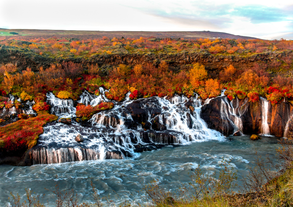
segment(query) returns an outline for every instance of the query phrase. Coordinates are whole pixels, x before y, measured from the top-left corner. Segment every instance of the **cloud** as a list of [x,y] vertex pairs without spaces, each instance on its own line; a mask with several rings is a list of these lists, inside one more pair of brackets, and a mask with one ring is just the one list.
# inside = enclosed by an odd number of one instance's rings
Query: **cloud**
[[287,11],[281,9],[268,7],[259,5],[260,6],[250,5],[246,6],[234,8],[233,12],[231,12],[231,15],[236,16],[241,16],[249,18],[251,22],[256,24],[260,23],[275,22],[285,21],[293,17],[291,13],[290,15]]

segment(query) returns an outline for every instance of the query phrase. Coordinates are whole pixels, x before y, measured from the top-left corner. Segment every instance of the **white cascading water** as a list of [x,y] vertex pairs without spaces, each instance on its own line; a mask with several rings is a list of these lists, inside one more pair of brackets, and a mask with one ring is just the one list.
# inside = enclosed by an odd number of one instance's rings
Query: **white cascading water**
[[[26,105],[28,109],[23,109],[21,113],[27,114],[30,115],[36,115],[36,113],[32,108],[32,106],[36,103],[33,101],[27,101],[27,102],[23,104]],[[9,116],[10,116],[18,113],[17,112],[17,111],[15,106],[10,107],[12,108],[7,109],[4,107],[2,112],[1,115],[2,117],[7,111]],[[11,102],[9,103],[14,104],[14,101],[17,99],[11,94],[9,94],[9,97],[8,102]],[[19,98],[17,100],[20,104],[21,100],[20,98]]]
[[243,129],[243,125],[241,117],[245,112],[247,108],[247,104],[248,100],[245,100],[241,107],[239,104],[239,100],[238,98],[234,99],[230,102],[229,102],[227,97],[223,97],[221,101],[220,111],[222,120],[226,120],[232,125],[234,129],[234,134],[235,132],[239,132],[242,134]]
[[[52,123],[44,127],[44,132],[39,138],[37,146],[33,149],[32,153],[34,164],[40,163],[41,164],[67,162],[74,161],[98,159],[102,160],[112,158],[135,157],[139,155],[136,151],[137,147],[150,145],[154,146],[161,145],[168,145],[189,144],[193,142],[212,140],[224,140],[224,136],[220,133],[214,130],[209,129],[203,119],[200,119],[201,101],[197,96],[189,99],[186,97],[177,95],[170,99],[157,97],[153,97],[145,99],[140,99],[135,101],[140,103],[140,110],[148,109],[145,119],[147,123],[139,123],[135,120],[129,107],[135,102],[129,99],[129,92],[122,103],[115,103],[114,108],[110,110],[102,111],[94,115],[90,121],[91,125],[83,126],[72,119],[72,124]],[[73,101],[58,99],[51,93],[47,95],[47,101],[52,107],[52,112],[60,117],[75,117],[75,109],[73,106]],[[105,96],[104,88],[100,88],[100,96],[93,95],[85,91],[80,97],[80,103],[87,104],[94,106],[98,104],[102,101],[109,101]],[[154,123],[162,126],[164,129],[158,131],[151,128]],[[77,143],[74,138],[80,134],[85,141]],[[150,124],[150,130],[144,129],[144,124]],[[193,107],[193,111],[186,106],[187,103]],[[157,114],[153,111],[161,111]]]
[[27,100],[26,105],[29,106],[28,110],[25,110],[25,113],[29,115],[36,115],[36,113],[32,108],[35,103],[34,101],[28,101]]
[[107,99],[105,95],[105,91],[106,92],[109,90],[106,90],[102,87],[99,88],[99,92],[100,94],[98,96],[91,94],[87,91],[85,91],[81,94],[80,99],[78,102],[79,103],[83,103],[81,104],[95,106],[102,102],[109,102],[111,101]]
[[262,117],[261,134],[264,135],[270,135],[270,131],[268,123],[268,116],[269,102],[264,98],[260,97],[262,108]]
[[288,135],[289,131],[289,126],[293,117],[293,115],[291,115],[286,124],[284,131],[284,135],[283,136],[287,138],[288,138],[288,137],[289,133]]
[[51,105],[51,113],[56,115],[59,117],[66,118],[73,117],[75,116],[76,108],[74,107],[74,103],[72,99],[60,99],[56,97],[53,93],[49,92],[46,96],[47,96],[47,103]]

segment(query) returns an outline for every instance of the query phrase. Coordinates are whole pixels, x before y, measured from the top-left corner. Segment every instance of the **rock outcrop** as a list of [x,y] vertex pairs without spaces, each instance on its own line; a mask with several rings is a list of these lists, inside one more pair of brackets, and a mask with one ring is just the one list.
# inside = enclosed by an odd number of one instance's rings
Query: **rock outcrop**
[[[292,122],[291,119],[293,112],[293,106],[288,102],[284,101],[278,104],[272,105],[268,102],[268,107],[266,110],[264,107],[264,103],[260,100],[256,102],[248,102],[245,100],[240,100],[238,106],[234,106],[236,108],[233,108],[233,104],[237,98],[232,101],[227,101],[226,97],[218,97],[212,100],[211,100],[209,104],[203,106],[201,113],[201,117],[205,120],[209,127],[209,128],[214,129],[222,133],[227,136],[232,134],[240,128],[237,125],[237,118],[241,119],[242,132],[245,134],[262,134],[265,130],[262,128],[264,127],[263,120],[264,113],[267,113],[267,119],[266,121],[269,128],[269,134],[277,137],[281,137],[286,136],[285,133],[290,134]],[[232,109],[222,110],[220,109],[224,107],[223,100],[226,100],[226,105]],[[287,127],[287,133],[286,130],[286,125]]]

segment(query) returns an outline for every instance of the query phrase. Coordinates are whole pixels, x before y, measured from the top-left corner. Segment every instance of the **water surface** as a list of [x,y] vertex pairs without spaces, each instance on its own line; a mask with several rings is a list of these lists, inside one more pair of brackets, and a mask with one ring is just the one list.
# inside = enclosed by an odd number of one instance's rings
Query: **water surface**
[[246,175],[249,167],[255,167],[256,153],[263,158],[270,158],[276,163],[279,161],[275,150],[280,146],[275,138],[269,137],[262,137],[262,139],[257,141],[251,141],[248,136],[235,137],[228,138],[224,141],[211,141],[194,143],[187,145],[174,147],[170,146],[154,151],[141,153],[139,157],[134,159],[114,160],[105,160],[85,161],[56,164],[25,166],[26,167],[4,165],[0,166],[0,203],[6,205],[9,203],[8,198],[11,192],[18,194],[24,199],[26,188],[41,196],[41,201],[47,204],[45,206],[55,206],[56,197],[52,192],[57,184],[60,190],[74,190],[77,194],[79,202],[93,202],[91,182],[94,184],[104,202],[111,201],[115,204],[117,204],[127,201],[133,204],[138,203],[143,204],[148,201],[145,195],[144,187],[155,180],[164,188],[173,192],[177,192],[179,187],[183,184],[191,181],[191,174],[198,166],[211,176],[215,176],[217,172],[223,168],[223,162],[229,162],[229,166],[233,169],[237,170],[237,174],[239,179]]

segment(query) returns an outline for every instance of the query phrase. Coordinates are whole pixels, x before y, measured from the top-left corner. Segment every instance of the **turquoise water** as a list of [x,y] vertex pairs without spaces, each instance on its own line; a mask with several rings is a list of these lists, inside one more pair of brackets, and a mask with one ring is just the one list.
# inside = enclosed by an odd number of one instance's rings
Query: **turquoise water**
[[237,171],[238,179],[243,178],[247,173],[248,167],[255,167],[256,154],[263,158],[269,158],[275,163],[279,162],[276,150],[280,146],[275,138],[269,137],[262,137],[262,139],[257,141],[251,141],[248,136],[226,138],[226,141],[211,141],[195,143],[176,147],[170,146],[154,151],[141,153],[139,157],[135,159],[95,161],[86,161],[44,165],[24,166],[26,167],[3,165],[0,166],[0,203],[3,205],[9,205],[9,200],[10,192],[20,195],[22,199],[25,199],[25,189],[30,189],[36,195],[40,195],[41,201],[48,206],[55,206],[56,196],[52,192],[57,184],[61,191],[73,190],[77,195],[79,202],[93,202],[91,182],[93,183],[104,203],[110,202],[114,205],[127,201],[133,204],[144,204],[149,201],[145,193],[144,189],[146,185],[155,180],[165,189],[175,193],[182,184],[190,182],[192,173],[199,166],[208,176],[215,176],[223,167],[223,162],[228,162],[230,168]]

